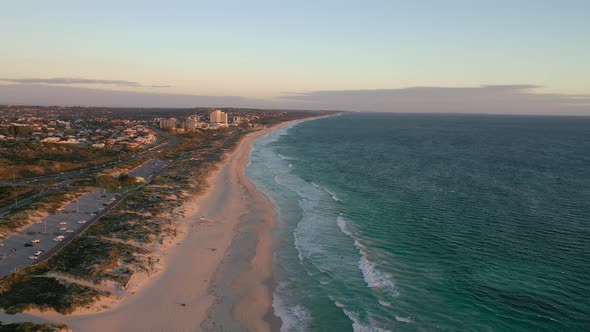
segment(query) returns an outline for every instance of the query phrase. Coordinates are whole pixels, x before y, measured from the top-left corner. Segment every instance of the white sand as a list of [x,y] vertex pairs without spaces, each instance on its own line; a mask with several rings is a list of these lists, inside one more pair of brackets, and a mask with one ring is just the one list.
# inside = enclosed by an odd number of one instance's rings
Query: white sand
[[[272,294],[264,282],[272,276],[272,240],[271,233],[275,212],[268,198],[256,190],[245,174],[253,141],[284,124],[250,134],[243,139],[237,148],[209,178],[210,189],[205,193],[192,199],[182,207],[186,214],[182,221],[182,235],[168,248],[162,252],[162,271],[150,277],[138,276],[125,296],[117,301],[107,298],[99,304],[112,308],[98,313],[94,310],[83,310],[70,315],[33,310],[23,314],[11,315],[0,313],[0,320],[7,323],[17,321],[64,322],[76,331],[196,331],[215,298],[208,293],[208,287],[217,269],[235,237],[239,235],[239,216],[249,212],[247,208],[248,202],[262,206],[260,216],[265,221],[259,228],[258,245],[250,270],[243,273],[240,283],[235,285],[241,297],[240,303],[236,303],[235,317],[247,330],[258,331],[270,330],[270,326],[263,318],[271,310]],[[201,215],[206,215],[206,221],[201,221]]]

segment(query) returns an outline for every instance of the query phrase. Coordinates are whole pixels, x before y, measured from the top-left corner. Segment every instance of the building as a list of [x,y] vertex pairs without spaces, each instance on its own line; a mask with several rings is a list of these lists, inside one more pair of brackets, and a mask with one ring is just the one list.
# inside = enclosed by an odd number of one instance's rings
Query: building
[[191,119],[190,118],[184,121],[183,122],[183,128],[184,130],[189,132],[194,131],[198,128],[198,121]]
[[163,118],[165,119],[160,119],[159,124],[161,129],[175,129],[178,121],[176,118]]
[[222,125],[227,125],[228,121],[228,118],[227,113],[223,112],[220,110],[214,110],[210,115],[210,122],[211,124]]
[[234,124],[238,124],[242,122],[242,117],[238,116],[231,116],[229,122]]

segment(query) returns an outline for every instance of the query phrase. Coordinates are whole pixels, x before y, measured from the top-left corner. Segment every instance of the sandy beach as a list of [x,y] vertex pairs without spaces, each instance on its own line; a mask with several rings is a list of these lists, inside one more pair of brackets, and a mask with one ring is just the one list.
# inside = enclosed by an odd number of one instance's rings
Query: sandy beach
[[60,322],[67,324],[75,331],[212,331],[227,330],[270,331],[280,329],[280,320],[272,315],[272,231],[276,214],[272,204],[266,196],[257,190],[246,174],[245,170],[254,141],[289,122],[250,134],[243,138],[237,147],[208,179],[209,189],[203,194],[195,196],[182,207],[185,214],[181,223],[180,235],[162,252],[160,271],[146,280],[136,280],[127,293],[115,303],[106,301],[111,309],[100,312],[80,312],[68,315],[51,312],[30,311],[26,313],[14,315],[0,314],[0,321],[7,322],[15,321]]

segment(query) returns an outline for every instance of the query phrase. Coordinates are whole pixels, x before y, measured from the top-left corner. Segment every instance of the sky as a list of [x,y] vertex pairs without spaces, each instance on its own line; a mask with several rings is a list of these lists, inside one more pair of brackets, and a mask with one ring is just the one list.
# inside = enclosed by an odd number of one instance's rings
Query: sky
[[93,106],[156,106],[161,107],[224,106],[353,110],[357,111],[576,114],[590,115],[590,1],[504,1],[442,0],[420,1],[321,1],[256,1],[68,1],[0,0],[0,104],[55,104]]

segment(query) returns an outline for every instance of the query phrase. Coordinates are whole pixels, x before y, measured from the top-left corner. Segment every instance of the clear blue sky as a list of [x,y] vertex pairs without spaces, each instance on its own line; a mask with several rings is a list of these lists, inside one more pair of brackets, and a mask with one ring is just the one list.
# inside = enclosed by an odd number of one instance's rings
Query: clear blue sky
[[19,1],[3,1],[0,25],[0,78],[82,78],[96,80],[122,80],[163,87],[96,85],[91,87],[144,92],[227,96],[268,99],[290,93],[321,91],[391,89],[420,86],[439,87],[471,87],[483,85],[530,84],[542,86],[537,93],[588,94],[590,85],[590,1],[250,1]]

